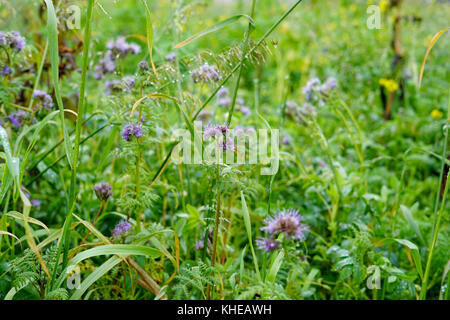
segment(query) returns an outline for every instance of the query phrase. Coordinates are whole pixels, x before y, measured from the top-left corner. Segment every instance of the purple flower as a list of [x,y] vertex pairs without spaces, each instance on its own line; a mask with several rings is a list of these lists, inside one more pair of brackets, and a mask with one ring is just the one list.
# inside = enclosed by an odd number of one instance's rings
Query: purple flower
[[8,32],[0,32],[0,46],[7,48],[10,48],[17,51],[18,52],[20,52],[26,44],[26,41],[24,37],[22,37],[20,33],[16,31],[12,31]]
[[112,231],[112,235],[116,238],[125,233],[130,229],[131,229],[132,225],[128,222],[124,220],[121,220]]
[[330,91],[337,87],[337,82],[335,78],[333,77],[329,77],[326,81],[321,87],[321,91]]
[[227,97],[223,97],[225,98],[220,98],[218,101],[218,105],[221,107],[229,108],[231,104],[231,99]]
[[239,109],[239,110],[244,116],[248,116],[251,115],[251,112],[249,107],[245,106],[241,106]]
[[226,135],[229,131],[229,129],[227,125],[225,124],[220,124],[216,126],[216,130],[224,135]]
[[2,76],[6,76],[12,73],[12,69],[7,65],[5,65],[0,69],[0,73]]
[[276,250],[280,248],[281,243],[277,240],[270,238],[259,238],[256,242],[258,249],[263,250],[266,252],[270,252]]
[[304,87],[303,86],[302,91],[308,101],[312,100],[314,96],[315,93],[318,92],[319,88],[321,83],[319,78],[315,77],[308,81]]
[[103,201],[107,201],[110,196],[111,198],[112,194],[112,186],[107,183],[102,183],[95,185],[93,188],[96,195],[99,200]]
[[33,206],[36,207],[40,207],[41,203],[39,200],[34,199],[30,201]]
[[126,56],[128,53],[137,54],[141,51],[141,49],[139,45],[135,44],[130,44],[126,42],[124,37],[120,37],[115,40],[116,41],[112,40],[107,43],[107,47],[109,50],[122,57]]
[[272,217],[270,217],[265,220],[266,226],[260,229],[268,232],[268,233],[272,235],[276,235],[282,233],[284,233],[287,239],[289,239],[293,237],[302,240],[305,238],[305,233],[308,229],[308,227],[302,223],[303,218],[299,215],[298,210],[289,209],[283,211]]
[[43,91],[39,90],[34,90],[33,93],[33,97],[39,99],[42,103],[43,106],[49,109],[53,107],[53,101],[50,95]]
[[166,56],[166,60],[169,62],[173,62],[175,61],[177,57],[176,53],[172,52],[167,55]]
[[204,241],[202,240],[200,240],[196,242],[194,246],[195,251],[196,250],[203,249],[204,247]]
[[141,124],[126,124],[123,129],[122,134],[124,140],[127,141],[131,141],[133,134],[136,138],[140,138],[142,136],[143,132],[143,130]]
[[10,122],[18,129],[20,129],[22,125],[22,123],[28,115],[28,113],[22,110],[19,110],[14,112],[7,117]]
[[215,67],[211,66],[207,63],[205,63],[196,70],[191,71],[191,75],[195,83],[204,82],[212,82],[212,81],[216,82],[218,81],[222,78],[219,73]]
[[212,137],[214,137],[219,134],[218,130],[217,130],[216,126],[209,124],[204,128],[204,132],[203,137],[206,141],[207,140]]
[[138,64],[138,68],[142,70],[148,70],[150,69],[149,65],[147,61],[143,60],[144,61],[140,61]]
[[243,106],[245,102],[243,98],[236,98],[236,99],[235,103],[240,106]]
[[227,87],[223,86],[218,90],[217,94],[219,98],[220,97],[226,97],[224,96],[228,95],[229,91]]
[[235,149],[235,147],[233,139],[227,137],[220,143],[220,147],[224,150],[223,151],[231,150],[229,151],[234,151]]

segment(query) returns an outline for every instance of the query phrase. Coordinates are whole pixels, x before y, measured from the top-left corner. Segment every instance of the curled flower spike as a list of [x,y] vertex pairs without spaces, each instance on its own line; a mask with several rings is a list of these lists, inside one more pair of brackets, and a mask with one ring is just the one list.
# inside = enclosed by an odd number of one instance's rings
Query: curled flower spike
[[202,240],[200,240],[196,242],[194,246],[195,251],[196,250],[203,249],[204,247],[204,241]]
[[297,239],[304,240],[305,236],[305,232],[308,230],[308,226],[307,226],[302,223],[303,217],[299,215],[298,210],[293,209],[284,210],[273,217],[270,217],[265,220],[266,226],[260,229],[266,231],[272,235],[276,235],[282,233],[284,233],[287,239],[295,238]]
[[258,249],[262,250],[266,252],[270,252],[276,250],[280,248],[281,243],[277,240],[270,238],[259,238],[256,242]]
[[138,64],[138,68],[142,70],[149,70],[150,68],[148,62],[144,60],[145,61],[140,61]]
[[20,52],[26,44],[26,40],[25,39],[19,32],[15,31],[12,31],[8,32],[0,32],[0,47],[9,48],[14,50],[18,52]]
[[112,186],[107,183],[102,183],[95,185],[93,188],[96,195],[99,200],[103,201],[107,201],[110,196],[111,198],[112,194]]
[[12,73],[12,70],[10,66],[6,65],[4,65],[4,66],[0,68],[0,73],[2,76],[6,76]]
[[28,113],[23,110],[19,110],[15,112],[14,112],[7,117],[10,122],[17,128],[15,129],[20,129],[22,126],[23,121],[28,117]]
[[118,237],[121,235],[125,234],[130,228],[131,230],[132,225],[128,222],[124,220],[121,220],[112,231],[112,233],[113,237],[117,238]]
[[222,141],[220,145],[224,152],[225,151],[230,150],[230,151],[234,151],[235,149],[234,140],[228,137]]
[[220,98],[227,96],[229,92],[228,88],[224,86],[222,86],[218,91],[217,93],[218,97],[222,97]]
[[123,139],[126,141],[131,141],[133,134],[136,138],[140,138],[142,136],[143,132],[143,130],[141,124],[126,124],[123,129],[122,134]]
[[222,77],[220,75],[216,68],[211,66],[207,63],[206,63],[199,67],[201,68],[191,71],[191,75],[195,83],[204,82],[215,82],[220,81]]

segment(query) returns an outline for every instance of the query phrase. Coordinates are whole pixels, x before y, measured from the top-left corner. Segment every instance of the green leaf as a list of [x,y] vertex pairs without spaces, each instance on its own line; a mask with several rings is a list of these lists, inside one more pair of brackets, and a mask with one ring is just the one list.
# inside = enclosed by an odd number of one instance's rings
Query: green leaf
[[406,219],[410,226],[419,238],[423,244],[425,243],[420,230],[418,226],[413,217],[411,210],[407,207],[403,205],[400,206],[400,211],[401,211],[405,219]]
[[275,280],[278,272],[282,264],[284,256],[284,251],[279,251],[278,255],[277,255],[272,264],[267,275],[266,280],[269,282],[274,283]]
[[72,296],[71,295],[70,300],[78,300],[90,286],[115,266],[121,262],[123,260],[119,257],[115,256],[109,259],[99,267],[93,272],[83,281],[78,289],[76,289]]
[[198,33],[179,43],[174,46],[175,49],[182,47],[188,44],[194,40],[221,29],[228,25],[237,21],[241,18],[246,18],[252,26],[254,26],[254,22],[252,18],[250,16],[243,14],[239,14],[227,19],[222,21],[217,24],[210,27],[205,30]]

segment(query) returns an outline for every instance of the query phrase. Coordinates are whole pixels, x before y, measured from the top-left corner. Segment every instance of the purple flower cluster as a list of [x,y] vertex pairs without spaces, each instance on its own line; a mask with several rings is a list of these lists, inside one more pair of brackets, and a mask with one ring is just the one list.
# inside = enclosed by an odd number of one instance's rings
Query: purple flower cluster
[[167,55],[166,56],[166,60],[169,62],[174,62],[177,58],[177,57],[176,53],[172,52]]
[[124,234],[132,227],[130,223],[124,220],[121,220],[112,231],[112,233],[113,237],[118,238],[119,236]]
[[[229,92],[228,88],[223,86],[218,90],[217,94],[218,98],[218,103],[219,107],[228,108],[231,106],[231,102],[232,102],[231,98],[228,96]],[[245,116],[250,116],[251,112],[249,107],[244,105],[244,103],[245,103],[243,98],[237,98],[235,102],[236,110],[240,112]]]
[[0,73],[2,76],[6,76],[12,73],[12,71],[11,67],[5,64],[4,66],[0,68]]
[[99,183],[93,187],[93,189],[98,199],[102,201],[107,201],[112,195],[112,186],[107,183]]
[[122,57],[124,57],[128,54],[130,53],[135,55],[141,52],[141,49],[139,45],[135,44],[134,43],[130,44],[126,42],[124,37],[120,37],[115,40],[116,41],[112,40],[107,43],[107,49],[116,54]]
[[298,210],[288,209],[289,210],[284,210],[272,217],[270,217],[265,220],[266,226],[260,229],[266,231],[273,236],[283,233],[287,239],[295,238],[297,239],[304,240],[305,236],[305,232],[308,230],[308,226],[302,223],[303,217],[299,215]]
[[109,41],[107,44],[107,50],[105,54],[99,61],[98,65],[96,65],[94,69],[95,73],[94,77],[99,81],[106,73],[113,73],[115,69],[115,62],[119,57],[122,58],[129,54],[136,54],[140,53],[141,49],[138,44],[130,44],[126,42],[124,37],[119,37],[118,39]]
[[147,61],[143,60],[142,62],[141,60],[138,64],[138,69],[144,70],[148,71],[146,70],[150,70],[150,69],[149,65]]
[[322,104],[324,101],[323,97],[333,90],[337,85],[337,80],[333,77],[328,78],[324,84],[319,78],[315,77],[315,78],[310,79],[302,89],[303,94],[304,94],[307,101],[320,101]]
[[191,75],[195,83],[197,83],[204,82],[202,83],[211,82],[216,82],[221,80],[222,78],[218,71],[215,67],[211,66],[207,63],[205,63],[197,69],[192,71],[191,70]]
[[258,249],[263,250],[267,252],[270,252],[279,249],[281,244],[278,240],[271,238],[264,238],[260,237],[256,242]]
[[33,94],[33,98],[39,99],[42,104],[45,108],[49,109],[53,107],[53,101],[51,96],[45,92],[40,90],[34,90]]
[[141,124],[132,124],[130,123],[125,125],[122,131],[122,136],[125,141],[131,141],[133,136],[137,137],[135,138],[139,138],[142,136],[143,132],[143,130]]
[[226,124],[222,124],[216,125],[209,124],[204,128],[204,132],[203,136],[204,140],[208,140],[211,138],[221,137],[223,139],[219,142],[220,144],[220,148],[224,151],[231,150],[229,151],[234,151],[235,149],[234,140],[228,136],[230,130]]
[[292,101],[288,101],[286,102],[285,111],[285,115],[291,118],[297,122],[299,123],[303,123],[308,119],[310,119],[316,117],[317,113],[315,107],[309,103],[306,103],[301,107],[296,103]]
[[19,129],[22,127],[23,121],[27,119],[29,114],[23,110],[19,110],[12,113],[7,117],[10,122],[17,128],[15,129]]
[[196,242],[194,246],[195,251],[196,250],[203,249],[204,247],[204,241],[202,240],[200,240]]
[[0,47],[2,47],[6,49],[11,49],[20,52],[26,44],[26,42],[25,38],[21,36],[20,32],[14,31],[6,32],[0,31]]

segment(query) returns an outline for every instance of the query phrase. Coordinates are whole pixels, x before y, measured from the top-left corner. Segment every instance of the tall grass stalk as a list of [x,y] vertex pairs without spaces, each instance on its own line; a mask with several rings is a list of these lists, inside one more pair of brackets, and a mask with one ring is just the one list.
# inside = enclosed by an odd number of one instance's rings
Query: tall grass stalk
[[445,186],[440,207],[439,210],[439,202],[440,192],[442,188],[442,184],[444,180],[445,163],[447,158],[447,149],[449,132],[450,120],[450,89],[449,92],[449,97],[448,106],[447,117],[444,134],[444,143],[441,162],[441,169],[440,178],[437,190],[434,209],[434,218],[432,236],[429,249],[422,285],[419,298],[422,300],[426,300],[428,281],[434,249],[437,241],[437,237],[439,232],[440,223],[445,211],[446,199],[448,191],[448,187],[449,183],[448,178],[449,174],[447,173],[446,185]]
[[76,122],[75,137],[75,143],[73,151],[73,166],[71,176],[71,181],[69,189],[69,205],[67,215],[64,223],[62,236],[59,242],[55,265],[50,286],[52,289],[56,276],[57,270],[56,266],[59,262],[62,249],[63,249],[63,269],[67,265],[69,246],[69,229],[71,224],[73,211],[75,206],[76,190],[76,178],[78,166],[79,150],[81,138],[81,134],[82,122],[84,114],[85,104],[85,95],[86,87],[87,71],[89,60],[90,35],[92,12],[93,10],[94,0],[88,0],[86,19],[86,24],[84,32],[82,68],[79,99],[78,106],[78,113]]

